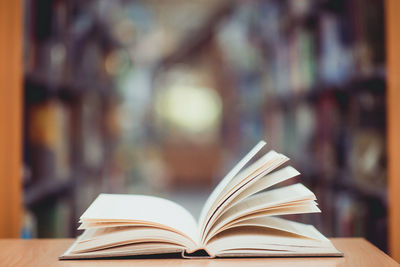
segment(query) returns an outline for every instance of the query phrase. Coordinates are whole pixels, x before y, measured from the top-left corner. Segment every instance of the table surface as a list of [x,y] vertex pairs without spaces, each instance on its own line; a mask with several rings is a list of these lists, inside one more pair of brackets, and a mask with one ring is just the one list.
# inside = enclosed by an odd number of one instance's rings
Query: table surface
[[283,258],[248,258],[204,259],[117,259],[87,260],[69,260],[59,261],[58,256],[62,254],[72,243],[74,239],[34,239],[30,240],[12,239],[0,239],[0,266],[100,266],[131,266],[135,265],[140,266],[191,266],[200,267],[204,266],[211,267],[225,266],[229,267],[238,266],[264,266],[268,264],[275,266],[307,266],[307,267],[320,266],[400,266],[394,260],[367,241],[361,238],[335,238],[331,239],[335,246],[346,255],[343,257],[313,257]]

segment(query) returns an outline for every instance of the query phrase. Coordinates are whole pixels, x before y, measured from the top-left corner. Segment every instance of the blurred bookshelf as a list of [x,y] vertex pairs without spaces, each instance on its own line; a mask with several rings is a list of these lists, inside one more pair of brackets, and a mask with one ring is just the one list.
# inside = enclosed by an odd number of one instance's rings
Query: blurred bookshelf
[[[50,237],[75,236],[77,217],[82,208],[78,203],[77,190],[86,179],[94,183],[101,183],[101,173],[107,169],[106,158],[113,145],[112,128],[110,118],[117,95],[112,88],[112,82],[102,63],[108,52],[114,45],[108,35],[108,29],[90,14],[83,16],[77,11],[88,10],[89,4],[82,6],[82,10],[76,9],[77,1],[24,1],[25,26],[24,31],[24,152],[24,203],[26,208],[23,237]],[[80,32],[76,32],[76,23],[84,23],[84,19],[89,19]]]
[[[316,193],[323,213],[319,215],[301,215],[293,219],[313,224],[328,236],[363,236],[386,251],[387,200],[386,187],[386,85],[383,2],[375,0],[361,1],[302,0],[296,1],[211,1],[188,3],[177,1],[157,5],[156,1],[86,1],[31,1],[25,0],[25,59],[24,174],[25,202],[32,225],[41,225],[30,231],[38,236],[74,236],[78,216],[98,193],[105,192],[173,194],[174,190],[188,188],[207,191],[237,159],[260,139],[266,139],[269,147],[290,156],[292,165],[303,174],[299,179]],[[189,102],[193,99],[204,99],[199,107],[207,116],[187,111],[165,109],[177,99]],[[202,124],[190,124],[190,118],[199,118]],[[195,23],[181,23],[192,15]],[[68,222],[68,227],[60,227],[61,221]]]

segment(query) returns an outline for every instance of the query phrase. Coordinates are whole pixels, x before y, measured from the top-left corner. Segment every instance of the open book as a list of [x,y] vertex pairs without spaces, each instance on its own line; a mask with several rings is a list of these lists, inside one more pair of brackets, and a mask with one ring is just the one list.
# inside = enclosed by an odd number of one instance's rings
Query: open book
[[177,253],[181,253],[183,257],[241,257],[299,256],[342,256],[341,252],[336,249],[328,239],[312,226],[276,217],[282,215],[320,212],[312,192],[300,183],[271,190],[265,190],[279,183],[297,176],[299,172],[289,166],[277,169],[289,159],[285,156],[274,151],[270,151],[256,160],[251,161],[266,143],[261,141],[226,175],[210,195],[204,206],[198,221],[185,209],[176,203],[157,197],[140,195],[100,194],[80,218],[80,229],[84,229],[83,233],[59,259],[70,259]]

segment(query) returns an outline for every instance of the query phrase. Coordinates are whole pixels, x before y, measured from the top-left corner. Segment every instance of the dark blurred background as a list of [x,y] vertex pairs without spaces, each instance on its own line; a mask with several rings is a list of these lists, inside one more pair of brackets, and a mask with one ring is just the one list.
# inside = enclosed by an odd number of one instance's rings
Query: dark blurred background
[[363,236],[386,252],[387,228],[386,159],[384,6],[381,0],[253,0],[231,1],[220,0],[118,1],[96,0],[25,0],[24,53],[24,193],[25,213],[23,237],[75,237],[78,218],[100,192],[151,194],[169,198],[180,203],[197,216],[206,198],[221,177],[253,146],[262,138],[268,142],[267,146],[290,157],[292,165],[303,174],[298,179],[316,193],[322,214],[296,215],[292,219],[313,224],[327,236]]

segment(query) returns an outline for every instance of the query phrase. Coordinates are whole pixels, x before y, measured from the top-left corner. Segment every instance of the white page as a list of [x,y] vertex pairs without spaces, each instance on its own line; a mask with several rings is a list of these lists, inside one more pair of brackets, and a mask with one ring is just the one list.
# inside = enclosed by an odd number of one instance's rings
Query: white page
[[[242,200],[258,192],[276,184],[283,181],[294,177],[300,174],[299,172],[290,166],[284,168],[267,175],[270,171],[276,168],[280,165],[287,161],[287,157],[284,156],[273,151],[271,151],[264,156],[272,155],[277,157],[281,157],[281,161],[277,161],[272,165],[261,173],[259,175],[255,176],[246,183],[241,183],[237,184],[238,190],[230,195],[224,202],[224,203],[220,205],[212,216],[212,220],[211,221],[206,229],[211,228],[213,223],[221,216],[226,211],[231,207],[238,203]],[[202,228],[202,235],[207,234]]]
[[[327,251],[340,253],[335,249],[329,240],[318,240],[294,236],[291,234],[285,234],[272,230],[265,231],[263,228],[253,228],[249,229],[236,229],[229,232],[225,233],[214,239],[209,243],[208,243],[206,248],[214,255],[226,250],[239,249],[271,249],[272,246],[278,249],[296,251],[296,249],[307,248],[307,247],[316,249],[321,248],[326,248]],[[315,228],[311,226],[310,230],[318,232]]]
[[226,198],[230,196],[233,191],[247,183],[254,178],[260,178],[264,175],[272,171],[288,160],[286,156],[275,151],[271,150],[260,158],[255,162],[243,170],[234,177],[228,185],[224,187],[214,206],[213,207],[219,206]]
[[221,218],[226,217],[240,213],[247,213],[252,211],[265,209],[271,207],[281,205],[286,203],[290,204],[292,202],[306,200],[315,200],[316,198],[314,194],[307,188],[301,183],[296,184],[280,188],[264,192],[246,199],[245,200],[234,205],[227,210]]
[[[89,221],[85,220],[87,221],[82,222],[78,228],[78,230],[90,229],[99,228],[110,228],[114,227],[133,226],[149,226],[149,223],[135,223],[131,221],[117,222],[106,222],[102,221],[102,222],[93,221]],[[156,228],[156,226],[153,227]]]
[[206,234],[208,230],[212,225],[213,221],[215,221],[226,206],[228,206],[231,200],[242,191],[250,184],[275,169],[288,160],[287,157],[274,151],[270,151],[255,162],[235,176],[232,180],[222,191],[218,197],[214,202],[211,207],[209,212],[205,218],[204,223],[200,225],[200,232],[203,239]]
[[[311,257],[318,257],[335,256],[333,257],[343,256],[343,253],[336,249],[330,241],[325,241],[326,245],[324,243],[322,247],[292,246],[282,246],[275,244],[264,244],[258,248],[249,248],[245,249],[239,248],[227,249],[223,249],[212,256],[223,257]],[[336,264],[332,264],[332,267],[337,265]],[[321,266],[317,264],[312,266]]]
[[273,246],[275,246],[275,249],[290,250],[294,250],[301,247],[306,248],[306,247],[315,249],[320,248],[332,248],[333,246],[330,241],[320,241],[306,238],[298,237],[281,236],[275,235],[263,234],[263,230],[258,232],[255,231],[251,233],[240,233],[238,232],[231,236],[222,237],[218,239],[207,245],[207,249],[214,253],[218,253],[218,251],[230,250],[235,249],[261,249],[265,248],[269,249]]
[[102,249],[97,251],[77,253],[71,253],[72,250],[66,253],[59,258],[64,259],[75,259],[84,258],[86,259],[102,257],[109,257],[128,256],[157,254],[170,253],[180,253],[186,249],[181,246],[169,243],[148,243],[137,243],[128,245],[124,245],[115,247]]
[[296,202],[292,204],[288,205],[283,205],[271,208],[268,208],[264,210],[259,210],[249,213],[242,213],[246,215],[240,216],[233,216],[233,220],[228,220],[227,226],[228,225],[244,220],[248,219],[268,216],[291,215],[296,214],[313,213],[317,213],[321,212],[317,205],[314,201],[304,201]]
[[98,229],[86,230],[82,235],[78,242],[70,253],[81,253],[123,245],[146,242],[171,243],[185,247],[189,249],[195,249],[198,247],[188,239],[181,235],[174,232],[161,229],[157,229],[148,227],[134,227],[121,230],[108,232],[97,234]]
[[187,236],[195,242],[198,243],[198,229],[197,224],[193,216],[185,209],[181,206],[171,201],[157,197],[140,195],[110,194],[100,194],[96,199],[83,214],[80,218],[83,221],[89,220],[122,222],[126,221],[143,222],[148,222],[152,224],[156,224],[168,227]]
[[202,209],[199,219],[199,226],[203,225],[206,218],[212,206],[220,194],[228,184],[253,157],[265,146],[266,142],[264,141],[260,141],[246,156],[241,159],[227,175],[223,178],[212,192],[206,201]]
[[106,247],[103,249],[91,252],[76,253],[77,247],[85,236],[86,230],[82,235],[78,236],[74,243],[58,258],[61,259],[86,259],[104,257],[117,257],[122,256],[145,255],[154,254],[183,252],[186,248],[184,246],[171,243],[159,242],[152,242],[128,243],[129,244],[113,247]]
[[301,223],[280,218],[276,217],[266,216],[262,216],[264,217],[260,217],[243,220],[235,223],[230,226],[232,227],[253,226],[271,228],[295,234],[301,236],[322,241],[328,241],[328,239],[320,233],[311,225]]
[[263,210],[257,210],[250,213],[245,212],[232,215],[228,217],[221,217],[211,229],[208,233],[206,239],[205,244],[216,235],[223,231],[230,228],[233,225],[249,219],[271,216],[288,215],[297,214],[312,213],[316,213],[321,212],[319,208],[314,204],[312,204],[312,201],[304,202],[309,204],[299,204],[287,205],[270,208]]
[[[302,184],[295,184],[288,186],[268,191],[248,198],[232,206],[228,209],[215,221],[213,223],[203,237],[203,242],[211,236],[217,230],[236,218],[239,218],[248,214],[283,205],[296,205],[295,201],[315,200],[316,198],[314,194]],[[304,203],[297,203],[299,205]]]
[[301,174],[297,170],[290,166],[286,167],[265,176],[259,179],[244,190],[239,195],[234,198],[230,204],[231,207],[235,204],[248,197],[279,183],[295,177]]

